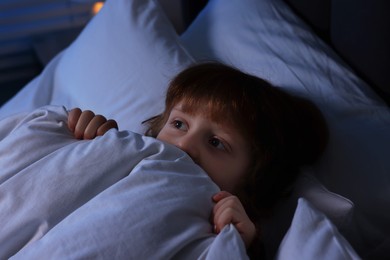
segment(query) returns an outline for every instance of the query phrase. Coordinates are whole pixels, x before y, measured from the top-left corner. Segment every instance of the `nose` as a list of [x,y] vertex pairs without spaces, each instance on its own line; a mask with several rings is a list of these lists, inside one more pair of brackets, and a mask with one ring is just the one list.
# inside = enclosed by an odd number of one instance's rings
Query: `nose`
[[197,142],[194,139],[189,136],[184,136],[186,137],[181,137],[177,142],[176,146],[185,152],[191,157],[194,162],[198,164],[199,162],[199,151]]

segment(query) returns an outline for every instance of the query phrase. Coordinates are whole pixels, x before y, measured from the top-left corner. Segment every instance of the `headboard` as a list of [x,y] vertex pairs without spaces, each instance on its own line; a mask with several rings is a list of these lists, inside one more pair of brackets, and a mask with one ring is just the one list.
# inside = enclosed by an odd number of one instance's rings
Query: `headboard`
[[306,22],[310,24],[315,31],[336,50],[341,57],[368,83],[369,83],[386,102],[390,105],[390,78],[388,74],[390,66],[390,1],[385,0],[285,0],[297,13],[301,15]]

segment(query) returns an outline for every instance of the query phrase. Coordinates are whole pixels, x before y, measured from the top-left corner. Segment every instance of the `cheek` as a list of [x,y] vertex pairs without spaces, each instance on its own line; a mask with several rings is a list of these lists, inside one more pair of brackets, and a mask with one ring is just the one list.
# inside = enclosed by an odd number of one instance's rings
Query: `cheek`
[[163,138],[164,138],[164,134],[163,134],[162,130],[161,130],[156,137],[156,139],[163,141],[164,141]]
[[249,163],[250,161],[245,158],[246,159],[236,161],[233,163],[227,166],[226,172],[229,173],[229,177],[226,178],[226,185],[228,185],[231,190],[231,192],[236,193],[238,188],[242,186],[246,179],[247,178],[250,164]]
[[168,137],[168,132],[166,128],[166,125],[164,125],[164,126],[160,131],[156,137],[156,139],[167,142],[169,138]]
[[163,127],[163,128],[159,133],[156,138],[157,139],[164,142],[169,144],[174,145],[176,146],[177,140],[178,137],[176,132],[171,128]]
[[165,132],[159,131],[161,132],[157,135],[156,139],[165,142],[163,143],[173,144],[171,137],[170,139],[169,137]]
[[221,189],[223,185],[225,180],[223,172],[224,172],[223,165],[219,165],[221,164],[216,160],[211,160],[212,157],[209,155],[202,154],[201,158],[199,160],[198,164],[207,174]]
[[215,162],[207,166],[210,167],[203,167],[205,171],[209,174],[210,178],[223,190],[227,191],[231,193],[235,193],[237,187],[241,186],[242,182],[245,177],[247,172],[245,166],[239,163],[231,161],[228,164],[229,160],[225,160],[220,162]]

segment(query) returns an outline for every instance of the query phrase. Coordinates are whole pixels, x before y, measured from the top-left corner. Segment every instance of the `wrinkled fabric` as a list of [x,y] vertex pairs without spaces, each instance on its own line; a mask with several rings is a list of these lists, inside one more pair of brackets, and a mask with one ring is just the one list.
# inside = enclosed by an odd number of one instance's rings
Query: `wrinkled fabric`
[[[220,190],[202,169],[195,164],[185,153],[173,146],[165,144],[153,138],[143,136],[127,131],[110,130],[103,136],[90,140],[76,140],[66,126],[67,112],[65,108],[48,106],[27,114],[19,114],[0,121],[0,223],[0,258],[25,259],[77,259],[81,258],[106,259],[137,259],[206,258],[217,255],[224,259],[247,259],[244,245],[238,233],[233,226],[228,226],[218,235],[213,234],[209,219],[213,204],[211,196]],[[235,249],[225,251],[224,247]]]

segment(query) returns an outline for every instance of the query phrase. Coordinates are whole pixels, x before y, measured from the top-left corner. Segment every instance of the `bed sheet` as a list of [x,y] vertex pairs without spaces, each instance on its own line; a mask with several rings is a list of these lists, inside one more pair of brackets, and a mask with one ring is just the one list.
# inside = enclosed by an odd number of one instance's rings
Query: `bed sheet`
[[233,226],[228,226],[218,235],[213,234],[209,219],[213,204],[211,198],[219,189],[203,171],[182,151],[152,138],[139,135],[132,132],[111,130],[104,135],[93,140],[76,140],[66,126],[67,112],[63,107],[46,106],[31,113],[21,114],[6,118],[0,122],[0,166],[2,170],[0,178],[0,223],[0,258],[23,259],[79,259],[83,258],[104,259],[110,258],[121,259],[144,259],[201,258],[206,259],[210,256],[217,256],[221,259],[246,259],[245,247],[238,233]]

